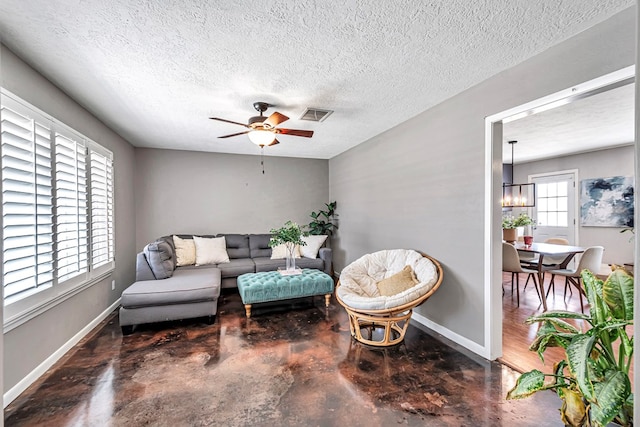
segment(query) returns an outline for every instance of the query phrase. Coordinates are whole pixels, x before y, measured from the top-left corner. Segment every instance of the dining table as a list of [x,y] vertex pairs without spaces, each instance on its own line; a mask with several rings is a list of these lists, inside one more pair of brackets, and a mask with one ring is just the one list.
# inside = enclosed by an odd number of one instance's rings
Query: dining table
[[[540,289],[540,296],[543,307],[543,311],[547,311],[547,304],[544,289],[544,277],[545,271],[555,269],[564,269],[569,264],[576,254],[583,253],[585,248],[577,246],[534,242],[529,245],[527,245],[522,242],[516,242],[514,245],[519,252],[533,254],[538,254],[538,258],[536,262],[528,263],[537,270],[538,280],[538,285]],[[565,256],[565,258],[559,263],[544,264],[544,256],[552,256],[556,259]]]

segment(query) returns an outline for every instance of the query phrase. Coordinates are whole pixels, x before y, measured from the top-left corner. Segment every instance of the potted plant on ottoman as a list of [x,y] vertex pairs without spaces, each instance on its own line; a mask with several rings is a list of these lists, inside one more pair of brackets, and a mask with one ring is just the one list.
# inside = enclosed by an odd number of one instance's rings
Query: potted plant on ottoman
[[507,242],[512,243],[516,241],[517,237],[517,228],[532,225],[534,221],[527,213],[522,212],[516,218],[509,214],[503,216],[502,220],[503,236],[503,240]]
[[291,271],[296,271],[295,260],[296,245],[303,246],[307,244],[302,240],[302,236],[308,236],[307,232],[302,231],[301,227],[296,223],[291,221],[287,221],[284,226],[278,229],[271,229],[270,232],[272,235],[270,239],[269,246],[273,248],[279,245],[284,245],[286,249],[286,270]]

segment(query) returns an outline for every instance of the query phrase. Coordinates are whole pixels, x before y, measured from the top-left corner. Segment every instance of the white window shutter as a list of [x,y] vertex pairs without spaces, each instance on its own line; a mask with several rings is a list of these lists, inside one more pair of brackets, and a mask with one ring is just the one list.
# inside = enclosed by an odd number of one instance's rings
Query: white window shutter
[[113,217],[113,164],[110,156],[108,157],[94,150],[90,150],[91,180],[90,178],[91,210],[91,251],[92,255],[91,266],[95,269],[114,260]]
[[0,262],[3,274],[5,317],[10,322],[23,322],[25,313],[36,312],[40,307],[73,294],[74,289],[102,281],[114,269],[114,188],[113,153],[69,127],[0,88],[1,99],[0,114],[0,194],[2,229],[0,236],[2,244]]
[[45,126],[4,106],[0,110],[1,124],[1,148],[3,227],[2,237],[3,241],[3,285],[5,298],[42,286],[50,286],[53,281],[53,256],[51,147],[50,130]]
[[55,137],[55,197],[56,255],[58,283],[88,271],[88,231],[86,159],[86,147],[84,141],[76,141],[58,133]]

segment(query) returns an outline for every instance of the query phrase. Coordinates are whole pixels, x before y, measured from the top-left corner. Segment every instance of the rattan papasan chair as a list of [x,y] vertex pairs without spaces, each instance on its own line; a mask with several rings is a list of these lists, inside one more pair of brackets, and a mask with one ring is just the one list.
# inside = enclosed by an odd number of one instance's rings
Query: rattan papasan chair
[[[347,310],[352,338],[364,344],[381,347],[393,346],[402,342],[409,324],[413,308],[421,304],[437,290],[443,280],[443,272],[440,263],[431,257],[412,250],[402,249],[380,251],[365,255],[347,266],[342,270],[336,289],[336,300]],[[402,285],[399,292],[389,294],[389,288],[381,286],[402,277],[407,278],[410,274],[414,281]],[[394,292],[398,288],[392,288]]]

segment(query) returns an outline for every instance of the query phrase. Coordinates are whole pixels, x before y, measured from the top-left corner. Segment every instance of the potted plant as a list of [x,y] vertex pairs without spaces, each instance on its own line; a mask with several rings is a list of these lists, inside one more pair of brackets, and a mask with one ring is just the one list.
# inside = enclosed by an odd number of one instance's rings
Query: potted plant
[[512,243],[516,241],[517,237],[517,228],[520,227],[531,225],[535,222],[533,220],[527,213],[523,212],[516,217],[510,214],[504,215],[502,219],[503,239],[504,241]]
[[[543,374],[539,369],[522,374],[507,395],[507,399],[521,399],[541,390],[555,390],[563,402],[560,412],[562,420],[568,426],[604,426],[613,421],[625,426],[633,425],[633,398],[629,376],[633,353],[633,336],[628,335],[627,326],[633,325],[633,305],[634,283],[633,276],[618,266],[604,282],[587,270],[582,271],[583,287],[590,305],[589,314],[576,313],[567,311],[549,311],[542,314],[528,317],[527,324],[541,323],[536,337],[529,350],[536,351],[544,363],[543,354],[548,347],[562,347],[565,351],[566,358],[555,364],[551,374]],[[590,326],[588,330],[582,330],[569,323],[566,319],[582,320]],[[549,377],[551,381],[545,382],[545,377]]]
[[272,235],[269,242],[269,246],[273,248],[276,246],[284,244],[286,249],[286,270],[295,270],[295,251],[296,245],[304,246],[307,243],[302,240],[302,236],[307,236],[309,233],[302,230],[300,226],[296,223],[288,220],[283,227],[276,229],[271,229],[270,232]]
[[308,224],[309,234],[314,235],[332,235],[334,228],[339,228],[335,222],[335,217],[337,217],[335,210],[337,205],[336,201],[329,203],[325,203],[327,210],[320,210],[317,212],[312,211],[310,215],[312,221]]

